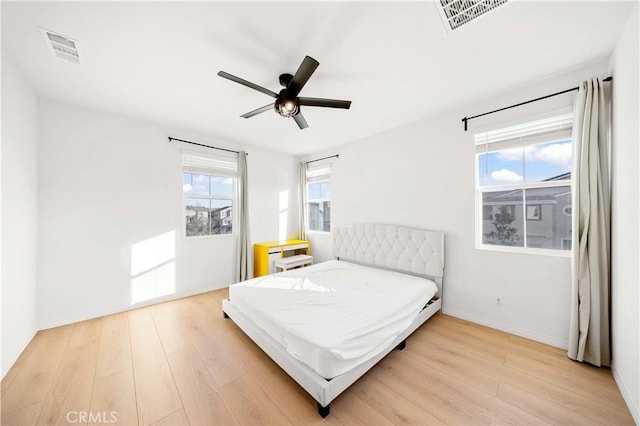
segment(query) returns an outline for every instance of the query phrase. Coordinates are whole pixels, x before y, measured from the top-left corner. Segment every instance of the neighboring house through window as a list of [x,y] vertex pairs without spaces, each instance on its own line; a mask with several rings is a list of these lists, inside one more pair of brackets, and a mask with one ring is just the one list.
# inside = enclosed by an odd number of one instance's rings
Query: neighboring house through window
[[331,171],[331,166],[327,163],[322,164],[317,164],[309,165],[307,171],[307,192],[308,230],[313,231],[330,232],[330,209],[331,183],[330,179]]
[[187,237],[233,234],[234,212],[234,206],[236,202],[237,158],[215,153],[183,152],[183,187],[185,214],[185,232]]
[[571,248],[572,219],[571,214],[571,170],[572,148],[571,136],[573,113],[566,113],[517,125],[476,134],[476,190],[477,198],[476,217],[477,247],[497,249],[508,251],[521,251],[543,253],[567,253]]

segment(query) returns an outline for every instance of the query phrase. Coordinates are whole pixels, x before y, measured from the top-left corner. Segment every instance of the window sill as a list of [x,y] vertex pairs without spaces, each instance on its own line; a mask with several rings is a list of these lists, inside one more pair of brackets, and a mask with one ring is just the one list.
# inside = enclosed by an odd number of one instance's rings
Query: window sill
[[549,249],[517,247],[493,245],[476,244],[476,249],[478,250],[493,251],[498,252],[522,254],[535,255],[539,255],[557,257],[561,257],[570,258],[572,255],[572,250]]
[[332,233],[329,231],[324,231],[306,230],[307,234],[316,235],[329,235]]
[[187,236],[183,234],[183,238],[188,241],[194,240],[215,239],[220,239],[235,238],[236,236],[235,234],[231,234],[211,235]]

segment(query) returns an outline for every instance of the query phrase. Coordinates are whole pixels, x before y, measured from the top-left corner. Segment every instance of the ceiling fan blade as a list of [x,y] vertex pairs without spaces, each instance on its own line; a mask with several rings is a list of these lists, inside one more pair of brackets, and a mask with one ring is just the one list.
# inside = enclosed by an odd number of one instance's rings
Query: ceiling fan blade
[[297,96],[319,65],[319,62],[309,56],[305,56],[301,64],[295,74],[287,89],[288,94],[292,96]]
[[294,115],[293,118],[298,126],[301,130],[309,127],[308,126],[308,125],[304,117],[303,117],[302,113],[297,113],[299,114]]
[[278,96],[277,93],[258,85],[243,79],[230,74],[220,70],[217,74],[219,76],[230,80],[248,87],[261,92],[275,98]]
[[346,109],[350,109],[351,101],[345,100],[339,100],[320,98],[312,98],[300,97],[299,100],[300,105],[308,106],[325,107]]
[[256,115],[266,111],[274,109],[274,105],[275,104],[271,103],[266,105],[249,112],[242,115],[240,116],[243,118],[250,118]]

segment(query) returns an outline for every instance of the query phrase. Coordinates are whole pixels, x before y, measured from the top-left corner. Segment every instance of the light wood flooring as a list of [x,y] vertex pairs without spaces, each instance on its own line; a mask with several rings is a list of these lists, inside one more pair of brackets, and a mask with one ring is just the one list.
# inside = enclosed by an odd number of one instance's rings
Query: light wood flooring
[[21,424],[63,424],[85,420],[100,424],[117,419],[117,424],[151,424],[164,425],[191,424],[453,424],[476,425],[511,424],[634,424],[608,369],[601,369],[569,361],[564,351],[502,332],[443,315],[434,316],[408,339],[405,351],[394,351],[331,404],[331,413],[324,421],[317,415],[315,402],[229,320],[222,319],[221,300],[228,295],[226,289],[192,297],[39,332],[1,383],[2,425]]

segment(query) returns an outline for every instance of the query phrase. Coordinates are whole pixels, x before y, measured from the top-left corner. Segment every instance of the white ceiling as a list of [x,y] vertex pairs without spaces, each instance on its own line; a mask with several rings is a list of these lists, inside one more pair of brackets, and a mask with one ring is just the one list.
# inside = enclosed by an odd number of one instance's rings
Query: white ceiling
[[[41,2],[2,2],[2,53],[9,52],[38,95],[121,115],[214,135],[222,139],[299,155],[318,151],[408,123],[460,103],[609,55],[635,2],[591,1],[511,1],[448,35],[432,2]],[[300,131],[293,121],[268,111],[248,120],[238,116],[270,102],[270,97],[215,75],[220,69],[278,92],[278,75],[284,72],[294,73],[305,54],[316,58],[321,64],[300,95],[353,100],[351,110],[302,107],[310,128]],[[38,25],[81,41],[82,66],[55,60],[43,43]]]

